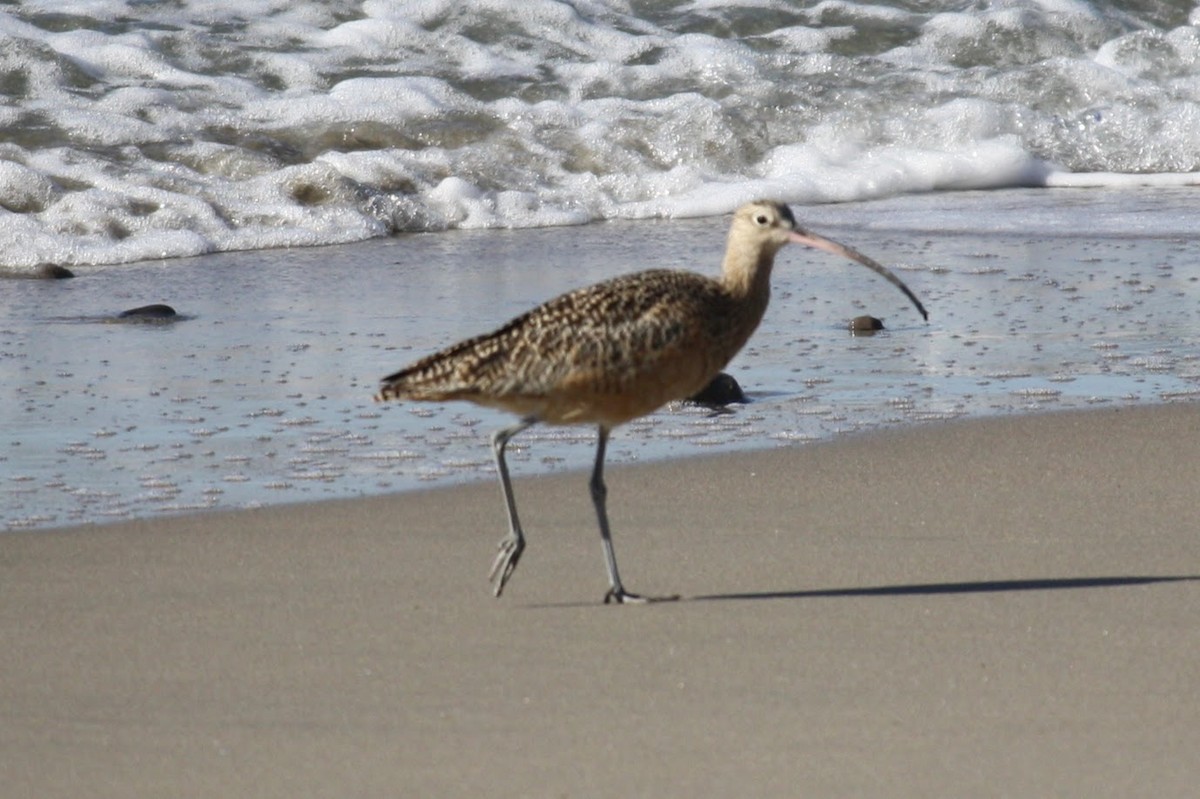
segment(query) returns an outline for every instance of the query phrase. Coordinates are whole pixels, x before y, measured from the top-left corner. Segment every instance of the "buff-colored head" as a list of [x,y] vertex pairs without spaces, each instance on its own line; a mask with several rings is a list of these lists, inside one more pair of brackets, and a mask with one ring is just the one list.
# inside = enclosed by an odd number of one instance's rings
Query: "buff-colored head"
[[727,277],[738,272],[748,275],[758,272],[760,280],[769,274],[775,254],[790,241],[850,259],[879,274],[898,288],[907,296],[924,318],[928,320],[928,314],[919,300],[897,276],[881,264],[848,246],[803,229],[796,224],[795,218],[788,206],[774,201],[762,200],[743,205],[736,213],[730,230],[725,269]]
[[730,232],[730,240],[742,241],[765,250],[773,257],[786,243],[797,240],[795,232],[797,228],[795,219],[790,209],[784,204],[767,200],[760,200],[744,205],[736,211]]

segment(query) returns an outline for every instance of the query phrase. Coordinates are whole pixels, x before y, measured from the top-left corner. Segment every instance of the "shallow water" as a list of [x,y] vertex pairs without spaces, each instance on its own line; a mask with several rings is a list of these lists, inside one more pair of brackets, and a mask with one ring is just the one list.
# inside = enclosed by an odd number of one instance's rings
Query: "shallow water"
[[[486,330],[559,291],[650,265],[717,271],[727,219],[667,222],[618,222],[567,228],[418,234],[337,247],[264,251],[79,270],[74,280],[0,280],[0,525],[16,530],[180,511],[359,495],[494,476],[486,435],[509,417],[467,405],[375,405],[369,400],[379,377],[453,340]],[[931,319],[926,325],[898,291],[865,270],[820,253],[790,246],[778,257],[772,303],[762,327],[729,369],[753,400],[723,415],[692,407],[670,408],[616,431],[609,462],[619,463],[729,449],[777,446],[891,426],[978,415],[1200,399],[1200,262],[1191,191],[1019,191],[952,194],[795,210],[806,223],[889,264],[927,304]],[[590,466],[594,437],[588,428],[535,428],[515,440],[511,458],[516,476]],[[162,301],[186,317],[170,323],[114,323],[121,310]],[[850,336],[847,320],[864,312],[883,318],[888,329],[873,337]]]

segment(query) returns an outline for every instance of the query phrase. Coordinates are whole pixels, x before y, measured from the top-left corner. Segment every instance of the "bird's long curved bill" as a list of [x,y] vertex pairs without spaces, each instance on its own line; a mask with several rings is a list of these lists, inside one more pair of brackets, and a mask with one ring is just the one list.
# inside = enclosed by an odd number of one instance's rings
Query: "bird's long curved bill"
[[903,292],[908,299],[913,303],[924,319],[928,321],[928,314],[923,305],[905,283],[886,267],[848,246],[802,229],[795,229],[789,234],[792,241],[852,260],[879,274]]

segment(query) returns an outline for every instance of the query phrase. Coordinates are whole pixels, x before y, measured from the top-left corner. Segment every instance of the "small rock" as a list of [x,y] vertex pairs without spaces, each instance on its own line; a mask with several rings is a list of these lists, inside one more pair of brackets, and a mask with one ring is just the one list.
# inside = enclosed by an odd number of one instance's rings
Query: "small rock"
[[740,386],[733,377],[725,373],[718,373],[704,389],[689,398],[689,402],[714,408],[718,408],[734,403],[746,403],[746,398]]
[[849,326],[850,331],[857,335],[872,335],[877,331],[885,329],[882,320],[872,316],[867,315],[863,315],[854,318],[850,321]]
[[75,277],[74,273],[65,267],[55,264],[47,263],[43,263],[36,268],[35,277],[46,279],[67,279]]
[[142,319],[157,320],[174,318],[178,315],[175,310],[170,306],[163,304],[152,304],[131,309],[121,312],[117,317],[121,319]]

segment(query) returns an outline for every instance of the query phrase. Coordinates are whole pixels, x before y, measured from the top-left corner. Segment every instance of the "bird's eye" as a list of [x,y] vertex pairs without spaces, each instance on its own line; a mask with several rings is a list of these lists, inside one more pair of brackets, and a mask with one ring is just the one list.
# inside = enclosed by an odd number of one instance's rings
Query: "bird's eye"
[[760,214],[755,217],[755,221],[758,225],[763,226],[767,225],[770,219],[764,214]]

